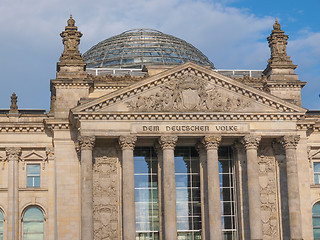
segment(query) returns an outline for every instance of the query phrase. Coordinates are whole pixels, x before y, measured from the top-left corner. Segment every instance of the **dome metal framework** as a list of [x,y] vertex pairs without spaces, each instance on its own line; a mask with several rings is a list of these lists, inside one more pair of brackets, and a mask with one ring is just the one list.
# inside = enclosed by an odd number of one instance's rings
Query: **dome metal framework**
[[214,68],[213,63],[199,50],[192,45],[181,39],[152,29],[133,29],[112,37],[100,42],[83,54],[84,59],[87,63],[87,68],[134,68],[141,67],[141,65],[177,65],[192,61],[196,63]]

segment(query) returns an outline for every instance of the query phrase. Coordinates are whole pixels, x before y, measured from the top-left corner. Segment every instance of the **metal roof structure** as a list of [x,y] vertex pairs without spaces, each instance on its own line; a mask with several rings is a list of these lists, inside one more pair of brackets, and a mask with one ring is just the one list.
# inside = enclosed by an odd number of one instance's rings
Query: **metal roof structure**
[[112,37],[100,42],[83,54],[84,59],[87,63],[87,68],[111,68],[115,67],[120,68],[139,68],[143,65],[177,65],[192,61],[199,64],[214,67],[213,63],[199,50],[192,45],[181,39],[152,29],[133,29]]

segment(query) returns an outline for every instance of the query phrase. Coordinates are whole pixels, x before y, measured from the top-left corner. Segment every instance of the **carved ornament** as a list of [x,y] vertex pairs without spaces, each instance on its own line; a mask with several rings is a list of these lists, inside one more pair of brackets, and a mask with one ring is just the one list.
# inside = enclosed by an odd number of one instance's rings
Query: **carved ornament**
[[133,135],[128,135],[130,136],[120,136],[119,139],[119,144],[122,150],[133,150],[135,146],[135,142],[137,141],[137,137]]
[[4,150],[6,150],[6,154],[8,161],[13,160],[17,161],[17,159],[18,161],[21,153],[21,148],[17,147],[9,147]]
[[202,142],[207,150],[209,150],[213,149],[217,150],[221,141],[221,136],[213,135],[207,135],[209,136],[205,136],[202,140]]
[[93,136],[79,136],[78,139],[79,145],[81,150],[92,150],[94,146],[95,142],[95,137]]
[[247,150],[250,149],[257,149],[261,140],[261,136],[253,135],[246,135],[246,137],[245,135],[241,141],[243,145],[244,145]]
[[127,103],[131,111],[147,112],[154,111],[166,112],[181,111],[189,112],[192,111],[194,112],[205,111],[233,111],[237,109],[243,109],[249,107],[251,103],[242,97],[231,96],[223,91],[219,90],[219,87],[211,85],[208,80],[202,77],[198,77],[191,73],[187,73],[179,77],[173,78],[160,87],[160,91],[154,94],[147,96],[139,96],[136,100],[128,102]]
[[289,149],[296,149],[298,143],[300,139],[300,136],[298,135],[286,135],[288,136],[283,136],[280,141],[283,146],[286,150]]
[[172,151],[175,147],[178,140],[178,137],[174,135],[162,135],[159,139],[159,144],[160,144],[162,149],[164,150],[167,149],[172,149]]

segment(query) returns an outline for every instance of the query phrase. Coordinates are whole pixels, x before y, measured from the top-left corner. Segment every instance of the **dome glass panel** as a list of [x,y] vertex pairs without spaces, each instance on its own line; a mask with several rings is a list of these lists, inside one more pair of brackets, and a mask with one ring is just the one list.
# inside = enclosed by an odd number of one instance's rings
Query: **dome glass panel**
[[152,29],[134,29],[122,33],[100,42],[83,54],[84,59],[87,63],[87,68],[132,68],[141,67],[141,65],[179,65],[191,61],[196,63],[214,68],[213,63],[199,50],[192,45],[181,39]]

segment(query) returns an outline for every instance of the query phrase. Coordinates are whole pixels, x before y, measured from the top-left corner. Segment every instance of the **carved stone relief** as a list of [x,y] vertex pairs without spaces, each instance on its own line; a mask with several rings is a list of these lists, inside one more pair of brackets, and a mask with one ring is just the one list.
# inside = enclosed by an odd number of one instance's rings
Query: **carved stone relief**
[[171,80],[160,87],[160,90],[155,93],[148,96],[140,96],[135,100],[127,102],[130,110],[135,111],[143,111],[141,112],[156,111],[166,112],[173,111],[233,111],[237,109],[246,109],[252,104],[247,100],[240,96],[232,95],[225,90],[219,89],[220,87],[209,84],[208,79],[194,76],[191,72],[180,77]]
[[119,185],[118,164],[118,160],[116,150],[114,147],[107,147],[105,148],[99,148],[95,149],[94,156],[95,163],[93,169],[93,194],[94,204],[93,208],[94,214],[94,240],[110,240],[119,239]]
[[259,155],[259,174],[260,190],[261,212],[261,217],[263,228],[263,240],[271,240],[280,239],[279,228],[279,224],[278,205],[277,203],[278,199],[277,182],[276,173],[275,158],[272,156]]

